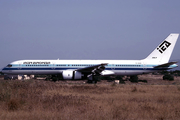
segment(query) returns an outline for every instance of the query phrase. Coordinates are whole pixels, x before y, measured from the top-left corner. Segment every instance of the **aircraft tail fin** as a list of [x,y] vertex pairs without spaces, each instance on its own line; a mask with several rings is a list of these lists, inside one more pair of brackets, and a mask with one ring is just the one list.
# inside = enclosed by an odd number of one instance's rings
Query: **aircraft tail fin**
[[169,63],[168,62],[170,58],[175,45],[178,38],[179,34],[177,34],[173,33],[175,34],[170,34],[155,50],[147,57],[143,60],[148,60],[148,61],[150,60],[152,62],[163,63],[161,64],[165,63]]

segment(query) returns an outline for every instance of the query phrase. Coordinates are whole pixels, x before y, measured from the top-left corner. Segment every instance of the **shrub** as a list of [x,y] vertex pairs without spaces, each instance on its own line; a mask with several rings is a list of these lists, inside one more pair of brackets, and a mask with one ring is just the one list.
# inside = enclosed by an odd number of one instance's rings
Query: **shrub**
[[136,75],[132,75],[134,76],[130,76],[130,81],[133,82],[138,82],[138,76]]
[[138,80],[138,82],[142,82],[147,83],[147,80]]
[[137,88],[136,87],[132,87],[134,88],[130,91],[133,92],[137,92]]
[[165,75],[169,73],[170,72],[163,70],[165,71],[162,71],[158,72],[162,75]]
[[111,77],[109,76],[99,76],[99,79],[102,80],[111,80]]
[[163,80],[167,80],[172,81],[174,80],[174,76],[169,74],[167,74],[163,76]]
[[18,100],[14,99],[11,99],[8,103],[8,110],[13,111],[18,109],[19,108],[19,104]]
[[118,80],[122,80],[124,78],[121,76],[116,76],[115,79]]
[[0,75],[4,75],[4,73],[0,72]]

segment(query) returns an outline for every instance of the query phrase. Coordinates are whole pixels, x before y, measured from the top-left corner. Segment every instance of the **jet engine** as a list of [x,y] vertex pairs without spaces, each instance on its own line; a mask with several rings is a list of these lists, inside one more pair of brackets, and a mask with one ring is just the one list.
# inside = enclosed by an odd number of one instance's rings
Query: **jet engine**
[[74,78],[74,80],[78,79],[82,79],[83,74],[81,72],[69,70],[65,70],[67,71],[63,71],[62,74],[64,80],[73,80]]

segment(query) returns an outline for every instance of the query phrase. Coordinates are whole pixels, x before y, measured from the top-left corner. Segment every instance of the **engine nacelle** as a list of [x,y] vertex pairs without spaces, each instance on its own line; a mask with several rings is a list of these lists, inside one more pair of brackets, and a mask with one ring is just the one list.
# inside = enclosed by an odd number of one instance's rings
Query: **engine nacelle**
[[83,74],[80,72],[76,71],[66,70],[67,71],[63,71],[62,75],[64,80],[69,80],[78,79],[82,79]]
[[115,73],[111,71],[107,70],[105,70],[101,72],[101,75],[106,76],[110,75],[114,75]]

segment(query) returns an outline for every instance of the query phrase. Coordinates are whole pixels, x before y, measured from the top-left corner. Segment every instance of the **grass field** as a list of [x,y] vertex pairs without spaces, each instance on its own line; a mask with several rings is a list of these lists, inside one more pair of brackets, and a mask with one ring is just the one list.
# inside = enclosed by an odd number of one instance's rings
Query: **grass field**
[[[10,81],[0,80],[0,120],[7,120],[11,119],[16,120],[20,120],[24,119],[29,120],[43,119],[64,120],[78,120],[82,119],[95,120],[101,120],[108,119],[106,120],[119,119],[160,119],[160,120],[167,119],[180,119],[180,91],[179,78],[175,78],[175,81],[170,82],[164,81],[152,83],[152,81],[148,83],[138,83],[132,84],[128,82],[125,84],[115,84],[112,82],[100,82],[96,85],[92,84],[85,84],[82,82],[55,82],[39,80],[32,80],[22,81],[14,80]],[[154,78],[153,76],[153,81],[159,81]],[[139,77],[143,79],[144,75]]]

